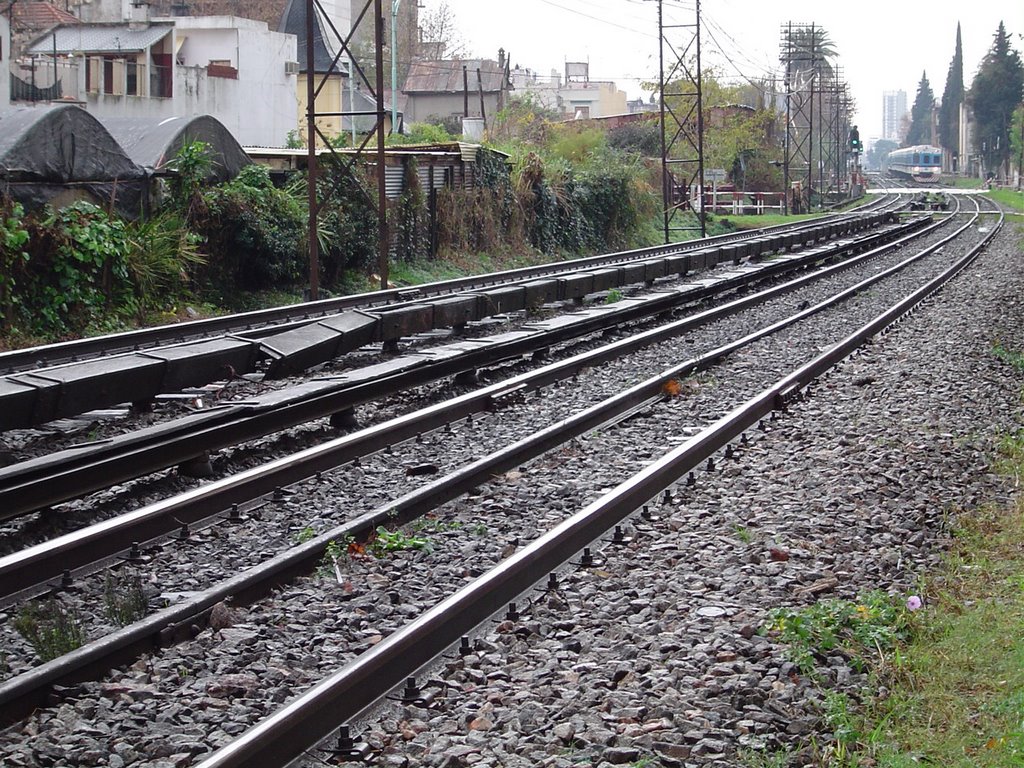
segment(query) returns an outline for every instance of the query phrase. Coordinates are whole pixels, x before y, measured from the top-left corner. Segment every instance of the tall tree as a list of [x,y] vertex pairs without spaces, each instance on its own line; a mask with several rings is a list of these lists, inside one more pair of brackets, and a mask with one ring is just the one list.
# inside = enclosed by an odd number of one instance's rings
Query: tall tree
[[964,98],[963,65],[963,60],[960,23],[957,27],[955,52],[949,68],[938,116],[939,140],[940,145],[948,151],[951,157],[955,157],[959,150],[959,111]]
[[1011,47],[1004,26],[1000,21],[992,48],[982,61],[971,87],[969,98],[977,126],[974,139],[975,148],[981,153],[986,170],[1007,173],[1011,149],[1010,134],[1012,113],[1024,96],[1024,70],[1019,53]]
[[817,75],[818,82],[814,87],[819,88],[822,79],[831,79],[833,72],[833,65],[837,58],[837,50],[826,29],[819,25],[799,25],[789,29],[783,43],[780,57],[783,64],[788,64],[791,87],[795,90],[802,90],[808,87],[812,75]]
[[929,143],[932,136],[932,113],[934,106],[934,97],[926,74],[924,71],[919,84],[915,101],[911,110],[911,124],[905,140],[906,145],[910,146]]
[[[453,59],[467,56],[468,46],[458,30],[456,17],[446,0],[442,0],[437,6],[423,14],[420,22],[421,56],[426,59]],[[490,52],[491,56],[498,52]]]

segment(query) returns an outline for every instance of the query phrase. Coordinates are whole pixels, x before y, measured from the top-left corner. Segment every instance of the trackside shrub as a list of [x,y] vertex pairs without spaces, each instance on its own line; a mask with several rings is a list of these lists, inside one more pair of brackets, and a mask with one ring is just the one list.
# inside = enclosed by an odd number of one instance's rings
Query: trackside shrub
[[286,191],[274,187],[266,170],[251,165],[231,182],[203,190],[192,210],[194,226],[205,242],[207,265],[204,275],[223,288],[239,287],[254,290],[298,282],[303,277],[304,261],[302,245],[306,227],[306,213],[297,199]]

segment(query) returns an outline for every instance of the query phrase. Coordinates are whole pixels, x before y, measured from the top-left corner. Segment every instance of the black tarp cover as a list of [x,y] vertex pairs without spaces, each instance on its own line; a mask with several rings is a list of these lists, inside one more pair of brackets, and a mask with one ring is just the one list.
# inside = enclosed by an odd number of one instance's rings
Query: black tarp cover
[[146,170],[133,162],[99,121],[77,105],[42,105],[33,107],[14,107],[0,111],[0,193],[8,194],[31,209],[38,208],[60,196],[67,202],[69,193],[103,205],[112,204],[122,215],[133,217],[139,215],[146,181]]
[[208,145],[212,161],[208,182],[222,182],[234,178],[243,167],[250,164],[251,160],[231,133],[220,121],[208,114],[187,118],[182,117],[160,118],[103,118],[103,124],[133,162],[145,169],[149,173],[160,171],[173,159],[184,145],[196,141],[202,141]]

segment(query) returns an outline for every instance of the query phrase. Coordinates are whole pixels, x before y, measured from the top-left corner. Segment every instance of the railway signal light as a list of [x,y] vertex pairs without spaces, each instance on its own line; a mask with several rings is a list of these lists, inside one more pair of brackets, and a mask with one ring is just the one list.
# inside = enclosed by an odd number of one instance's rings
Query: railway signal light
[[850,148],[852,152],[859,152],[863,149],[857,126],[855,125],[851,128],[849,136]]

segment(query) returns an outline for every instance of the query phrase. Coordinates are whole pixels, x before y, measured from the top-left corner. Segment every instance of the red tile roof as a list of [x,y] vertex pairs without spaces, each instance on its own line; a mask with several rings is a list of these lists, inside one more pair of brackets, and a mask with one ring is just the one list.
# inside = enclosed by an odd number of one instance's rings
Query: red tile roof
[[79,18],[49,2],[31,2],[13,2],[12,7],[12,26],[18,30],[45,30],[62,23],[80,23]]

